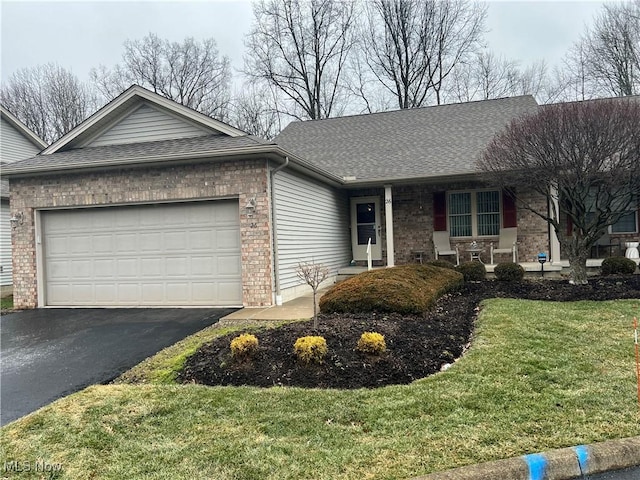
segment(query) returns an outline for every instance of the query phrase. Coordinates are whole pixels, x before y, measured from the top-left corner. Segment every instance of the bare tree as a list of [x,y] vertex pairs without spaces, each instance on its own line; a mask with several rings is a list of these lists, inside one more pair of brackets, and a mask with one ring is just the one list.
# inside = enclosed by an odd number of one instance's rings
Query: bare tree
[[255,81],[260,81],[272,86],[287,102],[280,112],[298,119],[313,119],[326,118],[339,113],[344,104],[345,89],[342,83],[346,61],[353,44],[352,30],[354,19],[354,4],[348,0],[260,0],[254,4],[254,23],[246,41],[245,74]]
[[368,9],[368,25],[364,31],[362,45],[371,70],[379,81],[395,98],[399,108],[410,108],[422,106],[432,101],[440,104],[445,79],[450,75],[454,67],[466,59],[479,45],[487,10],[486,6],[466,0],[439,1],[435,0],[374,0]]
[[546,62],[537,60],[524,69],[519,68],[518,62],[497,56],[492,51],[483,51],[475,54],[470,61],[458,64],[454,69],[445,91],[445,98],[460,102],[498,98],[521,95],[532,95],[544,103],[553,95],[548,91],[549,87]]
[[471,61],[459,64],[453,71],[450,84],[447,90],[447,97],[459,102],[466,102],[476,100],[484,100],[504,97],[512,95],[517,88],[519,73],[517,62],[508,60],[503,57],[499,57],[489,51],[475,53]]
[[312,288],[313,292],[314,316],[314,323],[313,328],[317,331],[317,293],[318,289],[322,283],[329,275],[329,269],[322,264],[318,264],[313,261],[309,262],[300,262],[296,270],[297,276]]
[[230,83],[231,75],[228,57],[220,57],[215,40],[209,38],[199,42],[193,38],[186,38],[180,43],[161,39],[156,35],[151,33],[142,39],[125,41],[122,62],[111,69],[104,66],[92,69],[90,75],[97,87],[107,100],[113,99],[132,84],[138,84],[176,102],[221,120],[226,119],[230,94]]
[[81,82],[74,74],[56,64],[51,63],[44,65],[22,69],[14,73],[0,90],[0,98],[3,105],[40,137],[48,143],[56,140],[87,118],[97,105],[95,96],[89,87]]
[[640,94],[640,1],[605,4],[602,12],[595,20],[594,24],[571,49],[565,61],[565,67],[570,74],[567,84],[568,90],[566,96],[581,99],[605,96],[622,96]]
[[269,86],[257,86],[250,83],[244,85],[240,91],[235,95],[230,105],[229,122],[238,128],[251,134],[267,139],[272,139],[281,131],[282,127],[281,116],[278,112],[278,100],[274,92],[270,90]]
[[[631,99],[609,99],[544,106],[535,114],[513,121],[506,130],[496,136],[479,162],[480,168],[491,175],[492,181],[499,181],[502,186],[512,188],[521,205],[549,223],[557,234],[563,253],[567,255],[571,271],[571,282],[578,284],[587,283],[586,262],[591,248],[605,232],[607,227],[615,223],[632,208],[636,208],[640,191],[640,175],[636,172],[640,161],[640,103]],[[549,203],[544,205],[526,204],[518,192],[533,191],[545,196]],[[571,224],[571,232],[567,228],[567,221]]]

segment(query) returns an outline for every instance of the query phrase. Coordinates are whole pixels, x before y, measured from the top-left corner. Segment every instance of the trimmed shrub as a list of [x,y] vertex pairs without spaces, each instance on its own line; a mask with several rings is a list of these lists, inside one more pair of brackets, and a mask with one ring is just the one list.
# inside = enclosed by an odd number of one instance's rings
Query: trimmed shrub
[[305,337],[301,337],[297,339],[294,345],[294,351],[299,360],[306,363],[314,362],[317,363],[322,363],[328,351],[326,340],[320,336],[307,336]]
[[364,332],[361,336],[358,342],[356,349],[361,352],[374,355],[380,355],[386,351],[386,344],[384,338],[384,336],[379,333],[375,332]]
[[325,313],[395,312],[403,314],[421,313],[426,311],[440,296],[460,286],[463,281],[462,275],[452,270],[426,265],[413,264],[383,269],[374,270],[360,274],[337,284],[324,294],[319,303],[321,311]]
[[496,279],[500,281],[513,282],[520,282],[524,277],[525,272],[524,268],[520,265],[516,263],[510,262],[500,263],[495,267],[494,272]]
[[463,275],[465,281],[483,281],[486,277],[486,270],[485,265],[478,261],[469,261],[461,264],[455,269]]
[[632,274],[635,272],[636,266],[635,262],[625,257],[608,257],[603,260],[601,267],[601,275],[624,274]]
[[231,340],[230,345],[232,357],[237,358],[242,358],[251,357],[257,352],[259,343],[257,337],[251,334],[242,334],[237,336]]
[[435,267],[444,268],[448,269],[455,270],[455,265],[452,263],[448,261],[444,260],[433,260],[425,263],[427,264],[425,265],[430,265]]

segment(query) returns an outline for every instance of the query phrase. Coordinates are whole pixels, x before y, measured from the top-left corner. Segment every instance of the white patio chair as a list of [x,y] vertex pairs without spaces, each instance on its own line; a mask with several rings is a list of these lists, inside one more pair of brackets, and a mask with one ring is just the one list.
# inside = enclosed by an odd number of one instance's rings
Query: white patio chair
[[456,265],[459,265],[459,252],[457,244],[453,250],[450,243],[449,232],[445,231],[435,231],[433,234],[433,240],[435,252],[435,259],[438,260],[440,256],[445,256],[456,255]]
[[517,227],[513,227],[509,228],[501,228],[499,234],[499,239],[497,248],[494,248],[493,242],[490,245],[490,250],[491,264],[494,264],[494,254],[503,254],[508,253],[512,254],[512,261],[517,264]]

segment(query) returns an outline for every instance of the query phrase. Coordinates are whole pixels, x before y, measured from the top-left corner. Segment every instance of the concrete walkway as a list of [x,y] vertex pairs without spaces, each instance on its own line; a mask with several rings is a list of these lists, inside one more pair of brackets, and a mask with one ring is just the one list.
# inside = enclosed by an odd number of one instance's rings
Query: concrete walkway
[[[309,319],[313,317],[313,294],[310,289],[305,295],[284,303],[280,306],[262,307],[249,307],[238,310],[227,316],[222,319],[226,323],[237,321],[255,320],[256,321],[263,320],[267,321],[282,320],[290,320]],[[317,297],[318,301],[326,291],[326,288],[318,291]]]

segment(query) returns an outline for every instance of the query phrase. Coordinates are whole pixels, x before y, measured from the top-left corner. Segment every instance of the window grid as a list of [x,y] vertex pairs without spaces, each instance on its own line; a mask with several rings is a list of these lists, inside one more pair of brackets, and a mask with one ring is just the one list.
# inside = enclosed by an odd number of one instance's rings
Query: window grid
[[500,191],[476,191],[474,192],[454,192],[449,194],[449,200],[448,205],[449,213],[448,217],[449,221],[449,233],[451,237],[498,236],[501,222],[500,203]]

